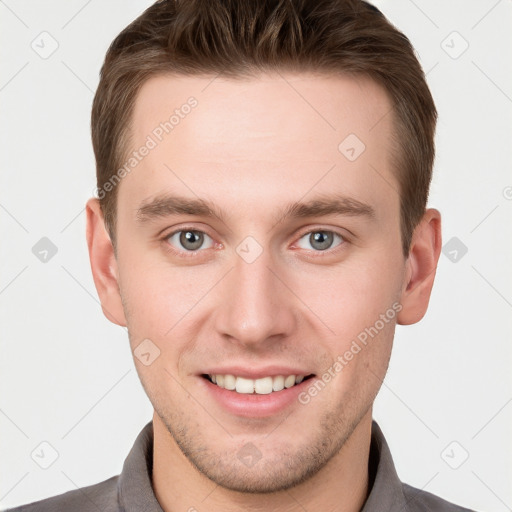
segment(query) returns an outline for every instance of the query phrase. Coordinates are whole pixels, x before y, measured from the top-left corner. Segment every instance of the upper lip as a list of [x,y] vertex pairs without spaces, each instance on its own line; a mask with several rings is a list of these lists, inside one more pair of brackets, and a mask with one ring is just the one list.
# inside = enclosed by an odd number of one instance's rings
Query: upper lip
[[227,374],[250,379],[257,379],[265,377],[274,377],[282,375],[284,376],[293,375],[300,375],[305,376],[313,374],[310,371],[291,367],[281,366],[275,366],[275,365],[257,369],[239,366],[222,367],[222,368],[217,367],[206,370],[200,374],[215,375],[227,375]]

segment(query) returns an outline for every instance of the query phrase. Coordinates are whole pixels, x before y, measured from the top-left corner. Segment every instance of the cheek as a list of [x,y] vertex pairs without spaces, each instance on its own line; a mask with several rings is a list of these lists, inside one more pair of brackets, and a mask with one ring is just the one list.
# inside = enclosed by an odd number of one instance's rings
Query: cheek
[[161,338],[172,335],[173,328],[180,326],[181,321],[198,303],[211,286],[210,282],[215,276],[205,267],[172,267],[161,258],[156,259],[142,253],[125,251],[129,256],[122,259],[119,264],[120,284],[121,293],[125,306],[128,322],[133,332],[146,336],[152,335]]
[[300,279],[293,279],[298,283],[297,294],[308,307],[312,311],[328,326],[332,329],[337,337],[346,340],[356,336],[361,330],[372,325],[398,300],[401,283],[400,265],[396,263],[383,261],[365,261],[361,258],[357,263],[345,262],[328,270],[312,268],[306,272],[300,272]]

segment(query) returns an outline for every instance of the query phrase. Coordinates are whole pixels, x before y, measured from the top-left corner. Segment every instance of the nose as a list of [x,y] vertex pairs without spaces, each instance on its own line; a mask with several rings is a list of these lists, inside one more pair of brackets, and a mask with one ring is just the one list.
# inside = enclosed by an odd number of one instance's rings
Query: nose
[[218,334],[233,342],[256,351],[260,349],[264,349],[267,345],[290,336],[297,324],[297,313],[294,295],[286,285],[286,272],[284,267],[273,263],[268,251],[264,250],[260,256],[254,261],[248,262],[237,254],[234,255],[234,267],[225,278],[219,291],[218,301],[219,305],[216,309],[215,324]]

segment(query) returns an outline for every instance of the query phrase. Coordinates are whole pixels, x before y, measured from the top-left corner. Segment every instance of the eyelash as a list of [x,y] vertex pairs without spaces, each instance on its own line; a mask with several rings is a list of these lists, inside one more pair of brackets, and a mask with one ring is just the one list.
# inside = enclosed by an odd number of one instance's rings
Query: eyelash
[[[174,248],[168,241],[171,237],[178,233],[183,232],[191,231],[195,233],[201,233],[206,235],[213,239],[209,234],[204,231],[194,228],[190,226],[184,226],[167,234],[161,239],[164,244],[166,251],[170,252],[173,255],[183,258],[192,258],[200,256],[200,253],[206,249],[200,249],[193,251],[180,251]],[[214,242],[214,246],[219,245]]]
[[[201,233],[208,236],[213,240],[213,238],[206,232],[195,228],[191,226],[184,226],[171,232],[162,237],[161,240],[164,244],[166,251],[175,256],[183,258],[190,258],[199,257],[205,249],[198,249],[194,251],[180,251],[174,248],[168,241],[172,236],[178,233],[190,231],[197,233]],[[297,241],[301,240],[306,235],[320,232],[327,233],[331,233],[341,238],[341,242],[337,246],[321,251],[307,250],[312,253],[311,258],[322,257],[325,255],[332,255],[343,249],[348,240],[347,236],[336,230],[317,228],[302,232],[298,237]],[[213,242],[215,248],[223,245]]]

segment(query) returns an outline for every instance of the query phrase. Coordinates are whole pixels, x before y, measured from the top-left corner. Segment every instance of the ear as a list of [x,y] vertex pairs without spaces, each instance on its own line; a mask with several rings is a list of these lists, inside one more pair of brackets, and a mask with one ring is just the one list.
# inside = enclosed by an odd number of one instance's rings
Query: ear
[[421,320],[426,313],[434,281],[438,261],[442,247],[441,234],[441,216],[439,211],[435,209],[427,209],[419,224],[414,231],[412,238],[410,252],[406,262],[406,276],[400,301],[402,308],[397,317],[398,324],[406,325],[415,323]]
[[86,234],[88,248],[91,267],[94,281],[100,300],[103,312],[107,319],[116,324],[122,326],[127,326],[118,283],[118,268],[111,240],[105,227],[104,220],[99,201],[97,198],[92,198],[87,201],[86,206],[87,223]]

